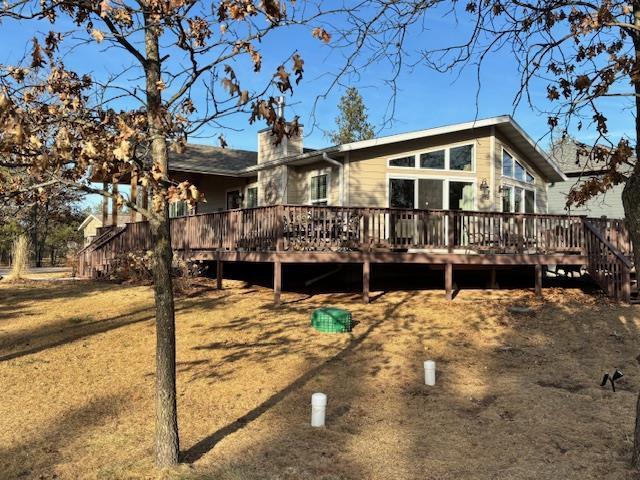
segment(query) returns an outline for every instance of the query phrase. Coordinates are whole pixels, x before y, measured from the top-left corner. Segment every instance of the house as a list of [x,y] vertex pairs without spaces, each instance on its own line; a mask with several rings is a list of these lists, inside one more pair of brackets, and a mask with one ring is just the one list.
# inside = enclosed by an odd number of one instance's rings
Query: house
[[[182,155],[173,154],[170,159],[170,169],[175,180],[189,180],[205,194],[206,202],[198,205],[194,213],[206,213],[231,209],[284,204],[467,210],[535,213],[546,213],[548,209],[547,186],[554,182],[565,182],[566,178],[555,164],[509,115],[395,135],[314,150],[303,148],[302,136],[283,140],[280,145],[274,145],[269,129],[258,132],[258,152],[228,149],[190,144]],[[184,205],[176,204],[171,207],[172,217],[190,213]]]
[[586,146],[570,137],[553,145],[550,155],[566,176],[568,180],[550,183],[548,191],[548,197],[549,213],[559,214],[568,213],[576,215],[586,215],[590,217],[624,218],[624,209],[622,203],[622,192],[624,185],[616,185],[606,192],[591,199],[583,205],[567,207],[567,196],[571,190],[585,180],[601,175],[602,165],[596,165],[588,157],[579,153]]
[[[192,209],[179,201],[170,205],[172,246],[175,254],[190,260],[215,262],[219,289],[222,285],[224,264],[235,262],[272,264],[273,270],[274,302],[279,303],[284,265],[296,263],[361,264],[363,298],[368,301],[372,265],[397,264],[424,265],[424,275],[442,275],[447,298],[453,299],[454,271],[461,275],[472,268],[489,271],[491,284],[495,285],[496,270],[520,267],[532,270],[537,295],[541,295],[543,270],[548,265],[583,266],[611,297],[628,301],[631,297],[630,245],[624,224],[561,214],[549,215],[549,185],[569,180],[554,162],[509,115],[315,149],[305,149],[302,134],[275,144],[269,130],[258,131],[258,147],[256,152],[189,144],[183,153],[169,155],[169,168],[172,180],[192,182],[207,198]],[[134,222],[119,228],[107,228],[103,235],[80,253],[80,274],[90,276],[108,275],[124,251],[149,250],[152,241],[148,222]],[[131,199],[146,197],[133,176],[131,187]]]
[[100,215],[90,213],[82,222],[79,226],[77,230],[82,231],[84,240],[83,245],[86,246],[90,244],[98,235],[98,230],[105,225],[111,225],[113,222],[113,216],[108,214],[104,223]]

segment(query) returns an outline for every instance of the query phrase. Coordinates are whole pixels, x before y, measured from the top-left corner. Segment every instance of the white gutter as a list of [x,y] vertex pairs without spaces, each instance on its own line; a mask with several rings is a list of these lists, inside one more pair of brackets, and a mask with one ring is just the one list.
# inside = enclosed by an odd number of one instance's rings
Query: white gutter
[[340,194],[339,198],[340,206],[344,206],[345,203],[344,198],[345,193],[344,182],[344,164],[328,156],[327,152],[322,152],[322,156],[325,161],[339,168],[340,176]]

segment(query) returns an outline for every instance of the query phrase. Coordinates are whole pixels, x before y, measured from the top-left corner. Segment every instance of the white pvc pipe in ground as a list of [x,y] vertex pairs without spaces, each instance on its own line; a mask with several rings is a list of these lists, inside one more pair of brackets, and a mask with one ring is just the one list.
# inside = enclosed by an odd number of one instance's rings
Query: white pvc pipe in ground
[[327,396],[323,393],[315,393],[312,395],[311,404],[312,409],[311,414],[311,427],[321,427],[325,425],[325,417],[327,400]]
[[424,362],[425,378],[425,384],[429,386],[434,386],[436,381],[436,366],[435,361],[429,360]]

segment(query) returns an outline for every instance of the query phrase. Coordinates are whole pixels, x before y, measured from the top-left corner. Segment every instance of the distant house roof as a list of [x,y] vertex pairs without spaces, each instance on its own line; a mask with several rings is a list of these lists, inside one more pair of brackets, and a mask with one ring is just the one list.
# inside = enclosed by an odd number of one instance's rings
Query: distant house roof
[[[79,226],[77,230],[79,231],[84,229],[90,222],[92,219],[96,221],[103,227],[102,222],[101,216],[100,214],[96,214],[90,213],[82,222]],[[107,225],[111,225],[112,221],[112,215],[108,213],[107,217],[106,222]],[[120,220],[124,219],[119,216]]]
[[[598,175],[606,170],[606,165],[602,162],[594,160],[588,154],[592,147],[576,140],[572,138],[567,138],[554,144],[551,149],[551,156],[564,173],[570,177],[577,177],[583,175]],[[600,145],[607,150],[608,147]]]

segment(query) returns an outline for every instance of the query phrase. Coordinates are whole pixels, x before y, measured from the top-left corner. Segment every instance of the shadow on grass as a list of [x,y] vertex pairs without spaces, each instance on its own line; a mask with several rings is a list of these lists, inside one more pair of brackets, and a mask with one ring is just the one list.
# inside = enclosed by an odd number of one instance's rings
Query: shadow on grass
[[74,442],[85,433],[107,422],[119,414],[120,408],[124,401],[124,397],[119,395],[106,395],[93,400],[79,408],[68,411],[56,419],[55,423],[48,429],[40,431],[39,435],[25,443],[17,443],[8,448],[0,449],[0,468],[2,478],[59,478],[52,470],[56,463],[66,460],[61,450]]
[[283,389],[274,394],[244,415],[201,440],[182,453],[182,461],[193,463],[199,459],[212,449],[224,438],[240,430],[285,399],[289,394],[299,389],[322,372],[330,367],[344,364],[346,359],[351,355],[356,348],[363,344],[371,334],[375,330],[400,307],[402,301],[389,306],[383,315],[373,323],[358,337],[353,337],[349,343],[337,354],[305,372]]

